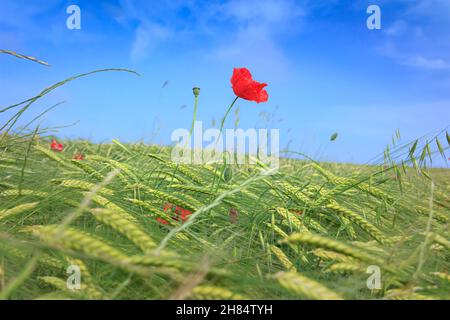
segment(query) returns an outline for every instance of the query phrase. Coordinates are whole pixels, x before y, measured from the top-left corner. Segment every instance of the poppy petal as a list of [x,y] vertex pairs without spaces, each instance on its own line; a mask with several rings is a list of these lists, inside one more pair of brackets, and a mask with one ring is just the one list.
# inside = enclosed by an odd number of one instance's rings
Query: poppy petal
[[262,102],[266,102],[268,99],[268,92],[262,89],[268,85],[265,83],[260,83],[252,79],[252,76],[249,70],[245,68],[234,68],[231,80],[232,88],[234,92],[237,96],[246,100],[253,101],[258,103]]

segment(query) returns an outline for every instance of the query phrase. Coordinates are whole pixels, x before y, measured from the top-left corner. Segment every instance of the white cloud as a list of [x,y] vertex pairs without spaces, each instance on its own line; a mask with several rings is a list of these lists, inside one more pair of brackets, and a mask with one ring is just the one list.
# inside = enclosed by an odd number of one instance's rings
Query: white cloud
[[295,1],[255,0],[241,1],[233,0],[217,6],[211,19],[217,18],[226,23],[229,29],[228,33],[208,55],[225,62],[232,62],[238,66],[246,66],[250,68],[263,70],[275,77],[284,77],[289,70],[289,60],[281,46],[279,40],[285,38],[293,33],[297,32],[302,22],[302,18],[306,12]]
[[245,66],[250,68],[263,70],[273,76],[283,76],[288,70],[288,60],[281,48],[272,37],[266,25],[256,24],[238,29],[228,40],[222,43],[208,54],[211,58],[226,62],[232,62],[236,68]]
[[400,36],[405,34],[410,28],[410,26],[405,21],[401,20],[397,20],[384,30],[385,33],[390,36]]
[[0,1],[0,7],[3,14],[0,15],[0,23],[4,23],[7,27],[18,28],[27,26],[33,23],[36,16],[48,10],[57,4],[57,1],[51,0],[39,3],[34,3],[29,1],[19,0],[13,1]]
[[243,1],[233,0],[226,3],[223,7],[223,12],[226,16],[233,17],[243,22],[254,21],[258,21],[264,23],[281,23],[285,24],[295,18],[304,14],[304,11],[295,2],[291,1],[261,0],[251,0]]
[[133,60],[138,60],[146,57],[160,44],[165,41],[171,41],[187,35],[193,37],[198,36],[202,37],[205,57],[256,67],[260,66],[278,73],[283,69],[287,70],[287,59],[279,42],[279,38],[284,38],[297,30],[305,13],[303,9],[295,0],[252,0],[240,1],[236,0],[222,1],[180,1],[144,2],[133,0],[121,0],[121,13],[116,15],[116,21],[133,26],[135,35],[130,51],[130,55]]
[[408,0],[408,5],[407,14],[413,16],[420,16],[438,20],[444,20],[450,23],[450,1],[446,0],[420,0],[410,1]]
[[156,24],[142,23],[137,28],[135,32],[135,37],[132,45],[131,54],[131,58],[134,62],[146,56],[156,45],[170,37],[170,30],[160,25]]
[[[421,70],[434,71],[450,70],[450,1],[446,0],[419,0],[415,1],[403,0],[397,0],[396,5],[401,4],[403,8],[395,11],[394,20],[384,31],[385,38],[383,39],[383,43],[379,45],[379,51],[383,56],[391,58],[400,64]],[[387,2],[381,6],[389,6],[393,2]]]
[[[39,15],[46,13],[58,5],[58,0],[52,0],[36,3],[24,0],[18,0],[12,1],[0,0],[0,42],[3,47],[14,50],[22,50],[31,39],[49,39],[48,33],[44,31],[46,26],[39,18]],[[36,32],[29,32],[30,29]]]
[[450,63],[444,57],[439,57],[431,58],[422,54],[420,54],[408,51],[405,51],[398,49],[398,45],[394,42],[386,42],[383,46],[378,48],[378,52],[382,55],[386,57],[394,59],[398,63],[403,65],[425,70],[435,71],[444,70],[450,70]]
[[152,1],[146,2],[131,0],[120,0],[120,9],[114,8],[115,13],[114,17],[116,21],[124,25],[132,25],[134,29],[134,36],[130,51],[130,58],[135,62],[149,56],[154,49],[161,43],[169,39],[174,33],[172,26],[168,21],[161,21],[160,17],[171,18],[174,13],[170,10],[175,8],[174,3],[166,2],[157,3]]
[[419,68],[431,70],[449,70],[450,68],[450,64],[446,61],[444,59],[440,58],[432,59],[434,58],[427,58],[420,55],[415,56],[407,57],[406,57],[401,61],[403,64]]

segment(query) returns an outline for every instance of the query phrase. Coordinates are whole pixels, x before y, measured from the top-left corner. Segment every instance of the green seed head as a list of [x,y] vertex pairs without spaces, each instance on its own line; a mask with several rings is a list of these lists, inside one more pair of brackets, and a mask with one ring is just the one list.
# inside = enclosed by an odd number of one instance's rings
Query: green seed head
[[200,92],[200,88],[198,87],[194,87],[193,90],[194,96],[197,98],[198,97]]

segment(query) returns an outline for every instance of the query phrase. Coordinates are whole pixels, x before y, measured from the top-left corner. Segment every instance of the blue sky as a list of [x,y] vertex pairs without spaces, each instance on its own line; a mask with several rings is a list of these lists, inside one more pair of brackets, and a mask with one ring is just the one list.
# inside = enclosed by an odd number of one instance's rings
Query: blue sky
[[[177,128],[189,128],[193,106],[192,86],[201,87],[198,119],[209,125],[213,119],[219,120],[234,97],[229,81],[234,67],[248,67],[256,80],[268,83],[269,101],[264,104],[239,101],[241,128],[266,127],[280,129],[281,147],[289,145],[290,149],[306,153],[320,160],[365,162],[383,151],[396,130],[400,130],[405,141],[446,128],[450,123],[450,0],[403,0],[363,1],[337,0],[277,1],[273,0],[217,1],[150,1],[126,0],[120,1],[0,0],[0,47],[35,56],[49,62],[52,67],[44,67],[4,55],[0,56],[0,107],[6,106],[33,96],[46,87],[67,77],[95,69],[114,67],[130,68],[139,72],[141,77],[119,73],[99,74],[79,80],[57,90],[34,106],[22,121],[28,120],[46,108],[60,101],[66,102],[50,113],[42,124],[48,126],[67,125],[79,120],[77,125],[59,130],[60,137],[85,138],[100,141],[116,138],[126,141],[169,143],[171,132]],[[67,30],[66,25],[66,7],[76,3],[81,9],[81,30]],[[371,3],[381,7],[382,30],[369,30],[366,26],[367,8]],[[331,143],[328,138],[335,132],[339,133],[338,139]],[[233,127],[234,119],[230,118],[225,127]],[[0,123],[9,115],[0,113]],[[262,113],[273,115],[265,120]]]

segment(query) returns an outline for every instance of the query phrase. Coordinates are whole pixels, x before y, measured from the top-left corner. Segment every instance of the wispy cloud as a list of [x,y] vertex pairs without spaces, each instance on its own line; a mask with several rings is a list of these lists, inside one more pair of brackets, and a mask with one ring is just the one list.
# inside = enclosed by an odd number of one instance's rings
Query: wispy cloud
[[283,47],[280,42],[298,31],[302,22],[302,18],[305,14],[304,8],[294,1],[283,1],[267,0],[257,1],[253,0],[245,1],[232,0],[216,6],[214,15],[210,15],[210,19],[218,19],[226,22],[229,28],[222,41],[210,51],[209,56],[222,61],[229,61],[254,68],[263,70],[275,77],[279,75],[285,75],[289,68],[289,60]]
[[379,52],[383,55],[393,59],[400,64],[418,69],[433,71],[450,70],[450,36],[448,32],[450,28],[450,1],[444,0],[422,0],[414,1],[398,0],[388,4],[394,4],[401,5],[400,9],[396,10],[395,20],[387,23],[387,27],[384,30],[385,39],[379,48]]
[[201,37],[204,41],[202,43],[204,56],[225,61],[235,61],[246,64],[251,61],[253,65],[264,65],[275,70],[285,68],[287,59],[278,40],[290,34],[299,24],[304,13],[303,8],[295,1],[257,0],[239,1],[235,0],[225,1],[163,1],[156,4],[152,2],[131,0],[121,0],[122,15],[116,15],[116,20],[125,23],[135,22],[134,39],[130,52],[131,58],[135,60],[143,59],[151,54],[152,50],[165,41],[175,41],[182,35],[188,34],[193,37]]
[[434,59],[432,58],[427,58],[420,55],[416,55],[418,56],[407,57],[400,61],[404,64],[415,67],[420,68],[431,70],[449,70],[450,68],[450,63],[447,61],[443,59],[439,58]]
[[131,51],[131,57],[134,62],[144,57],[156,46],[161,42],[169,38],[171,34],[171,31],[163,26],[157,24],[145,23],[141,23],[137,28],[135,32],[135,36]]
[[448,60],[444,58],[439,57],[435,57],[425,56],[420,53],[419,54],[420,50],[416,50],[416,52],[408,51],[399,49],[397,44],[391,41],[384,44],[384,45],[378,48],[378,52],[380,52],[383,56],[388,57],[395,60],[399,64],[424,70],[435,71],[450,70],[450,64]]
[[394,36],[394,37],[403,35],[410,30],[410,25],[403,20],[396,20],[398,21],[394,21],[391,25],[386,26],[388,27],[384,29],[385,34],[389,36]]
[[450,2],[447,0],[418,0],[412,1],[406,0],[402,0],[399,2],[404,2],[408,4],[406,12],[407,15],[416,16],[427,17],[436,20],[447,21],[445,22],[450,23],[450,14],[449,16],[450,8]]
[[114,17],[116,21],[124,25],[131,25],[134,29],[133,41],[130,50],[130,58],[135,62],[146,57],[162,42],[170,38],[173,33],[173,31],[170,25],[163,17],[167,17],[171,14],[160,14],[159,10],[165,7],[168,11],[166,0],[160,3],[152,2],[145,2],[130,0],[121,0],[119,8],[115,8],[114,13]]
[[284,25],[289,24],[294,19],[304,14],[304,10],[299,6],[297,2],[293,1],[259,0],[253,0],[243,1],[233,0],[225,3],[221,8],[221,12],[227,17],[234,18],[241,22],[275,23],[275,28],[281,24]]
[[[12,48],[16,48],[20,46],[25,42],[31,38],[36,38],[36,34],[31,34],[28,30],[40,31],[44,29],[45,25],[38,19],[39,15],[48,12],[58,4],[58,0],[51,0],[37,3],[23,0],[10,1],[4,0],[0,0],[0,6],[2,14],[0,14],[0,43],[5,47]],[[44,32],[41,32],[39,37],[44,38],[48,35]]]

